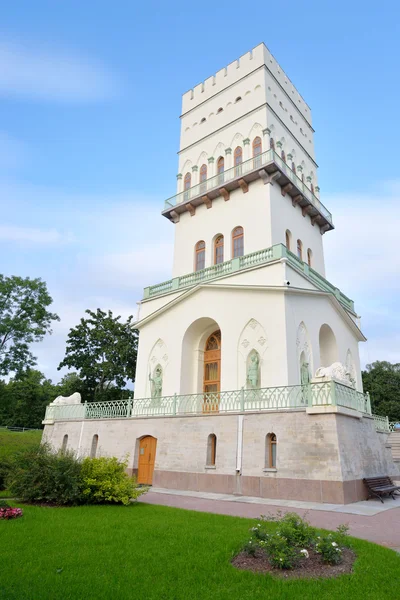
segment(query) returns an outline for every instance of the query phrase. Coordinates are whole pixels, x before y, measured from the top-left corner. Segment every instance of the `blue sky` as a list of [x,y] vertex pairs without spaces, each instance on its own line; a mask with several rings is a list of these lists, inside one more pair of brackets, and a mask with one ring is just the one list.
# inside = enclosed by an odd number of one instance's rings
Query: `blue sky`
[[56,368],[64,354],[66,334],[88,308],[109,308],[124,316],[135,313],[143,286],[170,278],[173,226],[159,215],[163,200],[175,192],[181,94],[263,41],[264,41],[312,109],[321,199],[332,212],[337,229],[324,237],[328,279],[354,299],[369,341],[360,347],[363,363],[379,359],[400,361],[399,275],[400,265],[398,246],[400,183],[397,147],[400,125],[398,116],[399,4],[393,1],[313,2],[288,0],[284,3],[201,2],[190,5],[183,2],[97,2],[18,1],[3,11],[0,29],[0,272],[43,277],[48,286],[61,321],[43,343],[34,348],[41,369],[55,381],[59,378]]

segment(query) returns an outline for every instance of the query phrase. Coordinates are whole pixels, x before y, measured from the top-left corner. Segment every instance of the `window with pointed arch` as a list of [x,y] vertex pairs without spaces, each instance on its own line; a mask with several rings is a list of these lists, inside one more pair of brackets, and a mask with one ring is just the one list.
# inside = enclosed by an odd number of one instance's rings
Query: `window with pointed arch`
[[235,176],[240,176],[242,173],[242,169],[241,164],[243,160],[243,155],[242,148],[239,146],[235,148],[234,154],[234,158]]
[[92,443],[91,447],[90,456],[91,458],[95,458],[97,453],[98,443],[99,436],[96,434],[95,434],[92,439]]
[[216,237],[214,244],[214,264],[219,264],[223,263],[224,259],[224,235],[220,235]]
[[270,141],[270,150],[271,148],[274,152],[275,150],[275,142],[273,138],[271,136]]
[[207,445],[207,449],[206,466],[215,466],[216,464],[216,454],[217,442],[217,438],[215,434],[210,434],[208,437]]
[[298,239],[297,242],[297,255],[300,260],[303,260],[303,245],[300,239]]
[[239,257],[244,255],[244,231],[242,227],[238,226],[233,230],[232,235],[232,258]]
[[205,242],[201,240],[196,244],[195,249],[195,270],[196,272],[201,270],[205,268],[205,251],[206,247]]
[[262,144],[261,138],[258,136],[254,138],[252,145],[254,168],[258,168],[261,164]]
[[200,183],[200,191],[201,193],[205,192],[207,187],[206,183],[207,177],[207,166],[208,165],[204,164],[200,167],[200,175],[199,179]]
[[185,175],[184,180],[184,200],[187,200],[189,197],[189,190],[191,186],[191,175],[188,171]]
[[291,163],[291,168],[294,173],[296,173],[296,167],[294,162]]
[[224,159],[222,156],[218,158],[217,164],[218,184],[223,183],[224,181]]
[[288,250],[291,250],[291,239],[292,235],[290,231],[291,230],[286,230],[285,235],[285,243]]
[[286,162],[286,157],[285,152],[283,149],[281,152],[281,157],[284,162]]
[[61,452],[66,452],[68,443],[68,436],[66,433],[63,437],[62,445],[61,448]]
[[268,468],[276,469],[277,459],[277,436],[273,433],[269,433],[266,437],[265,467]]
[[315,192],[313,183],[310,183],[310,188],[313,195],[315,195]]
[[307,254],[307,262],[310,267],[312,266],[312,250],[309,248],[308,247]]

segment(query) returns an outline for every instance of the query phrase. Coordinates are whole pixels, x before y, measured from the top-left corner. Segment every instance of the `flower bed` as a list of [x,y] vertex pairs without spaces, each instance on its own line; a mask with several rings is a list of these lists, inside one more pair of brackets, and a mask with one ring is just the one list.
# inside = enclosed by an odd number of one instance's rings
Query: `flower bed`
[[13,519],[15,518],[22,517],[23,513],[22,509],[18,508],[13,508],[8,505],[9,504],[3,503],[0,506],[0,519],[7,520]]
[[[271,572],[286,578],[317,577],[330,577],[350,572],[355,559],[355,555],[350,548],[347,534],[348,528],[344,525],[339,526],[336,532],[322,535],[305,520],[295,513],[288,513],[283,516],[279,512],[277,517],[261,517],[251,530],[251,535],[240,553],[234,557],[232,563],[236,568],[260,572]],[[271,521],[276,523],[275,531],[271,531]]]

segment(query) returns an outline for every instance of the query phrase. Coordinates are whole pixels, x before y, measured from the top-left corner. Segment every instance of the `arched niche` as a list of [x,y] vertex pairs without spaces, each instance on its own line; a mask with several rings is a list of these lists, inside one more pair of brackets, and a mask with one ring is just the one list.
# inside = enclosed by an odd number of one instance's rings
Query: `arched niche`
[[263,327],[256,319],[252,318],[247,323],[243,329],[238,341],[238,347],[237,354],[238,358],[237,373],[238,378],[237,383],[238,388],[247,387],[247,376],[248,360],[251,353],[257,352],[259,359],[259,387],[266,387],[266,374],[263,365],[265,353],[268,347],[267,336]]
[[303,365],[307,364],[310,378],[311,379],[313,372],[314,367],[313,362],[313,357],[311,343],[307,328],[303,320],[299,325],[297,332],[296,340],[299,383],[301,384],[305,377],[305,368]]
[[150,376],[154,380],[155,369],[158,364],[162,368],[162,377],[165,382],[165,375],[168,367],[169,361],[169,357],[167,347],[163,340],[160,337],[155,343],[150,353],[147,367],[146,384],[146,397],[153,397],[153,383],[149,377]]
[[246,364],[246,387],[248,390],[259,389],[261,386],[261,361],[259,353],[253,348],[249,353],[247,357]]
[[193,322],[187,329],[183,337],[182,344],[182,351],[180,389],[180,394],[196,394],[203,392],[204,358],[205,344],[211,334],[220,329],[219,324],[213,319],[209,317],[201,317]]
[[336,338],[332,329],[328,324],[323,324],[320,329],[319,334],[320,363],[320,367],[327,367],[338,361],[338,352]]

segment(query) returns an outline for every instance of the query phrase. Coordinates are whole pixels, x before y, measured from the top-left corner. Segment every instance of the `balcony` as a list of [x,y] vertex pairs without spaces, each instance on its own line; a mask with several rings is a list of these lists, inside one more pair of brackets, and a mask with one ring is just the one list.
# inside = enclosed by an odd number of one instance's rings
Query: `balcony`
[[323,407],[340,407],[346,410],[354,411],[358,414],[371,414],[370,396],[333,380],[305,385],[273,387],[250,390],[243,389],[216,393],[207,393],[168,396],[157,398],[146,398],[98,402],[70,405],[47,406],[44,424],[50,424],[55,421],[97,419],[110,419],[156,417],[198,416],[255,412],[281,411],[306,409],[323,410]]
[[144,300],[149,299],[164,294],[178,291],[208,281],[233,274],[253,267],[260,266],[286,258],[289,265],[304,274],[319,290],[333,294],[345,309],[355,314],[354,302],[328,281],[325,278],[281,244],[278,244],[271,247],[242,256],[220,264],[216,265],[151,286],[144,289]]
[[281,158],[274,150],[271,149],[263,153],[202,182],[166,200],[162,214],[172,221],[177,222],[181,213],[188,211],[194,216],[196,207],[205,204],[210,207],[213,200],[220,196],[227,200],[231,191],[238,188],[246,191],[250,182],[260,178],[266,183],[277,182],[281,188],[281,192],[284,197],[287,193],[291,198],[294,206],[299,205],[302,209],[304,215],[308,213],[314,225],[318,224],[323,232],[334,229],[332,215],[321,202]]

